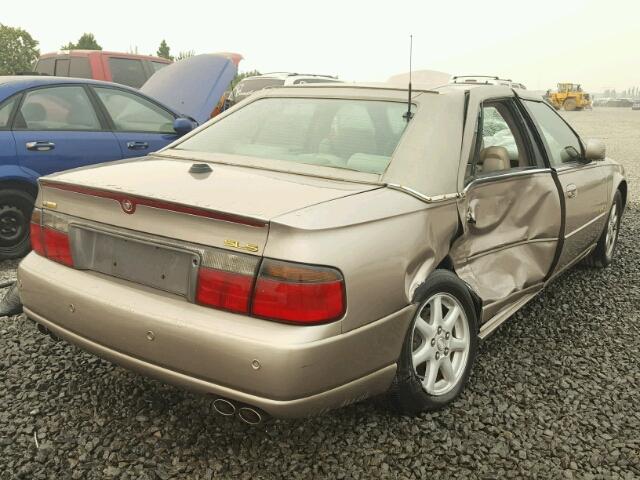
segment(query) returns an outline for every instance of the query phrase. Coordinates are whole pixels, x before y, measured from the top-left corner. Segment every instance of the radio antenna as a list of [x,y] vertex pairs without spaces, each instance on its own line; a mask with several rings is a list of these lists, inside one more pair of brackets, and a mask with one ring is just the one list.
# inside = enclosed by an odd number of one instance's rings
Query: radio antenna
[[412,41],[413,37],[411,33],[410,38],[409,64],[409,74],[408,95],[407,112],[402,116],[408,121],[412,120],[413,114],[411,111],[412,101]]

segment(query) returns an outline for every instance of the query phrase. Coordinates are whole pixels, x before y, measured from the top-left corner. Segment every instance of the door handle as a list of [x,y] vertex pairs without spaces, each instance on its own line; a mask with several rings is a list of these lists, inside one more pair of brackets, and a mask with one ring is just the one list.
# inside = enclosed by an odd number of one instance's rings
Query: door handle
[[569,198],[574,198],[576,197],[578,192],[577,187],[575,184],[568,184],[565,190],[566,192],[566,196]]
[[143,150],[148,148],[149,147],[148,142],[138,141],[130,141],[128,142],[127,143],[127,148],[131,150]]
[[25,147],[26,145],[27,150],[34,151],[49,151],[55,149],[55,143],[46,141],[29,141],[31,142],[26,142]]

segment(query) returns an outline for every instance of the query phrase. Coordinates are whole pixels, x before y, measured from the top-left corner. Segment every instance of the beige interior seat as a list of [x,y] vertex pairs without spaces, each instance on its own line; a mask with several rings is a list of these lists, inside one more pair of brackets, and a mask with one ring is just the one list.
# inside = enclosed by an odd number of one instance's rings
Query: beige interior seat
[[491,146],[481,150],[480,155],[479,162],[482,166],[482,173],[492,172],[510,169],[511,165],[509,154],[507,148],[500,146]]

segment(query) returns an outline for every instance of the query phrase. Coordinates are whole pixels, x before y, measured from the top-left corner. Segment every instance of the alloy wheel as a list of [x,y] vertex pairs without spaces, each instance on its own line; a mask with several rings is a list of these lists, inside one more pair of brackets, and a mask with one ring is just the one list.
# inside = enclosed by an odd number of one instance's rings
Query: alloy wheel
[[414,370],[421,382],[424,390],[431,395],[442,395],[452,390],[458,383],[463,376],[469,355],[471,334],[467,317],[464,309],[457,299],[446,293],[438,293],[433,295],[421,305],[417,315],[412,334],[412,361]]
[[618,211],[617,204],[618,203],[614,202],[610,212],[605,242],[606,254],[608,258],[612,257],[614,248],[616,243],[619,225],[618,216]]

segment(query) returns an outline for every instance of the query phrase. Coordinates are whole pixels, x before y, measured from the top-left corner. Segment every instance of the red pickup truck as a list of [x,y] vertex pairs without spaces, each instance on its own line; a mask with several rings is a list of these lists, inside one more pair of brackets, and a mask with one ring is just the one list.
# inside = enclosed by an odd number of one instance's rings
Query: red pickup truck
[[35,66],[35,71],[42,74],[69,77],[88,78],[115,82],[136,88],[140,88],[153,73],[173,62],[163,58],[151,56],[95,50],[66,50],[52,53],[43,54],[38,60]]

